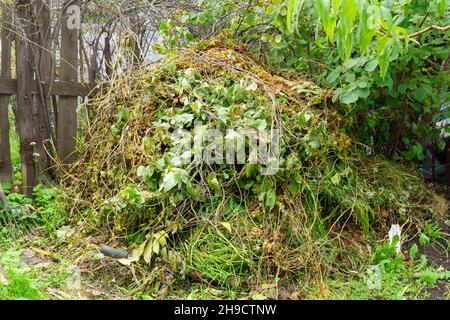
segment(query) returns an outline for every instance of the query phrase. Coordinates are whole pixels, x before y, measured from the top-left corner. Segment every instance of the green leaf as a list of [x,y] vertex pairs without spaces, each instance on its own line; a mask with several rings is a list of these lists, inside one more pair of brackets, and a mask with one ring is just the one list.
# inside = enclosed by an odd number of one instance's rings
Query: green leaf
[[170,123],[173,125],[185,125],[192,122],[194,118],[194,115],[192,114],[185,113],[183,114],[182,114],[174,116],[170,119]]
[[340,68],[337,68],[333,70],[327,77],[327,81],[330,83],[334,83],[339,77],[341,72],[340,73]]
[[150,153],[154,148],[156,144],[157,143],[155,139],[151,138],[145,138],[143,141],[143,147],[145,154],[150,154]]
[[150,179],[152,176],[154,172],[154,168],[150,166],[139,166],[137,170],[137,176],[140,177],[144,178],[146,180]]
[[161,171],[162,170],[164,169],[166,164],[165,165],[165,160],[166,159],[162,158],[160,159],[156,162],[155,162],[154,166],[156,166],[154,167]]
[[344,93],[340,96],[340,101],[345,104],[350,104],[354,103],[358,100],[359,96],[356,90],[354,91],[348,91]]
[[360,0],[356,3],[358,4],[359,18],[359,26],[357,34],[359,46],[360,50],[365,53],[369,51],[371,42],[377,31],[376,28],[372,28],[373,25],[378,23],[379,16],[371,14],[373,12],[368,12],[369,6],[367,0]]
[[162,186],[161,184],[161,189],[165,192],[167,192],[173,189],[178,183],[177,179],[176,178],[176,174],[174,171],[170,171],[164,176]]
[[353,27],[353,23],[357,16],[358,12],[358,8],[356,4],[355,0],[345,0],[343,6],[342,10],[340,14],[340,19],[341,17],[340,23],[342,23],[345,27],[347,33],[350,32],[351,28]]
[[438,11],[440,15],[444,15],[446,11],[447,7],[447,0],[440,0],[439,7],[438,6]]
[[378,38],[377,45],[377,47],[378,63],[380,67],[380,74],[383,79],[387,76],[386,75],[389,65],[391,59],[391,55],[393,51],[393,47],[394,43],[392,38],[387,36],[388,37]]
[[368,72],[373,72],[376,68],[378,65],[378,61],[376,60],[372,60],[370,61],[366,64],[365,69]]
[[419,243],[424,246],[428,246],[430,243],[430,238],[424,234],[422,232],[419,237]]
[[413,246],[411,247],[409,252],[410,260],[414,261],[416,257],[418,252],[418,248],[417,244],[413,244]]
[[427,93],[425,89],[421,87],[414,89],[413,93],[412,93],[416,100],[418,100],[420,102],[425,102],[426,96],[427,98]]
[[256,164],[252,164],[250,163],[246,165],[245,168],[246,177],[249,178],[256,176],[258,173],[258,165]]
[[292,34],[296,27],[300,12],[302,9],[305,2],[305,0],[289,0],[287,11],[286,21],[288,33]]
[[275,189],[274,189],[267,191],[265,205],[269,211],[273,209],[276,203],[276,194]]
[[301,188],[301,184],[295,182],[288,184],[288,191],[293,195],[295,195],[301,192],[302,191]]
[[252,295],[251,298],[253,300],[268,300],[268,298],[262,294],[258,293],[256,293]]
[[331,40],[329,36],[330,28],[329,29],[330,11],[330,0],[315,0],[315,8],[318,15],[322,23],[324,29],[326,33],[329,40]]
[[356,91],[359,97],[365,99],[370,95],[370,88],[366,87],[367,88],[360,88],[356,89]]

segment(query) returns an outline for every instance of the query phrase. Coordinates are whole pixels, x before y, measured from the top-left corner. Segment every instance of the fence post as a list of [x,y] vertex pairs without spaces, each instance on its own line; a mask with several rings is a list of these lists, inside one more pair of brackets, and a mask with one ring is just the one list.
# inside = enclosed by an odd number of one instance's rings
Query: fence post
[[22,169],[23,193],[28,197],[32,197],[33,189],[36,182],[36,177],[35,166],[33,157],[34,147],[32,144],[34,141],[32,117],[33,110],[32,105],[32,88],[33,78],[32,55],[31,44],[28,37],[32,34],[31,19],[31,13],[32,9],[29,1],[23,0],[17,0],[16,7],[18,23],[16,37],[16,63],[17,85],[17,105],[15,111],[16,120],[20,141],[20,148]]
[[[9,100],[10,96],[5,94],[0,94],[0,182],[11,182],[13,173],[11,157],[11,152],[9,135],[10,131],[9,118]],[[0,78],[9,79],[12,77],[11,72],[11,41],[9,37],[10,31],[7,29],[11,28],[10,21],[10,15],[9,8],[7,8],[6,4],[2,4],[2,19],[3,23],[1,27],[1,43],[2,47],[1,54],[1,65]]]
[[[64,164],[70,164],[76,160],[76,144],[77,122],[77,115],[76,110],[78,103],[78,97],[64,96],[60,96],[57,118],[57,152],[59,160]],[[60,77],[61,81],[73,82],[77,82],[78,78],[78,29],[69,29],[67,7],[69,5],[79,5],[79,1],[73,1],[69,0],[64,3],[61,22],[61,58]]]

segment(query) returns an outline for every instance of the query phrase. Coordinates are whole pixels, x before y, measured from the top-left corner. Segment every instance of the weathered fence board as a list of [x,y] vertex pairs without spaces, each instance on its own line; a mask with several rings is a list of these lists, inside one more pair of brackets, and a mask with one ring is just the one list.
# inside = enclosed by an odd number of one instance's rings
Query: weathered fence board
[[36,146],[39,157],[40,170],[45,173],[52,167],[53,150],[50,141],[52,134],[51,122],[49,114],[50,102],[50,97],[41,84],[42,83],[51,83],[52,73],[51,30],[51,24],[50,5],[49,0],[34,0],[34,14],[36,17],[36,22],[34,25],[35,30],[33,39],[35,43],[39,43],[39,46],[33,46],[36,73],[35,71],[38,88],[38,92],[34,97],[34,117]]
[[27,197],[32,197],[33,189],[36,182],[36,173],[33,156],[34,150],[32,143],[34,139],[32,118],[31,116],[33,111],[32,104],[32,97],[31,93],[33,76],[32,57],[32,51],[29,42],[23,35],[28,35],[32,33],[31,18],[31,8],[28,1],[22,0],[17,2],[16,6],[17,16],[21,23],[20,28],[23,29],[16,33],[16,59],[17,81],[17,104],[15,112],[16,120],[20,141],[20,146],[22,173],[22,186],[23,192]]
[[[76,142],[77,120],[76,108],[78,104],[78,97],[61,95],[59,98],[59,105],[57,117],[57,151],[59,160],[63,163],[73,163],[76,159]],[[78,29],[69,29],[67,13],[63,9],[63,14],[61,28],[61,58],[60,77],[63,82],[76,83],[78,80]],[[79,4],[79,1],[66,1],[65,6],[69,4]]]
[[[22,174],[23,193],[30,198],[38,176],[43,170],[53,174],[53,160],[55,151],[57,160],[62,164],[70,164],[76,160],[77,109],[80,97],[92,96],[102,89],[93,83],[80,83],[78,77],[83,72],[83,65],[78,53],[84,52],[78,45],[80,29],[80,24],[74,25],[72,19],[76,20],[77,8],[72,5],[80,5],[80,0],[64,0],[63,7],[53,11],[50,0],[16,0],[12,2],[2,2],[1,37],[2,48],[1,53],[0,92],[0,182],[10,182],[13,174],[9,136],[10,126],[8,114],[8,106],[12,96],[15,100],[13,106],[16,130],[19,136]],[[15,57],[16,79],[12,79],[12,54],[14,48]],[[53,23],[52,19],[60,13],[59,22]],[[58,49],[60,54],[59,67],[56,58]],[[7,25],[8,17],[12,23]],[[66,11],[71,5],[70,13]]]
[[[62,95],[72,97],[83,96],[87,96],[92,91],[96,89],[96,84],[88,83],[77,83],[62,81],[55,81],[50,85],[49,83],[41,82],[41,85],[44,91],[49,93],[49,95]],[[4,94],[9,95],[16,94],[17,90],[17,79],[10,79],[0,78],[0,94]],[[31,92],[33,94],[39,94],[40,89],[37,81],[32,79]]]
[[[13,173],[11,155],[9,134],[10,128],[8,111],[10,95],[8,94],[2,94],[0,90],[0,182],[11,182]],[[3,10],[3,18],[2,16],[3,24],[1,29],[0,38],[2,46],[1,54],[0,77],[5,78],[11,78],[11,41],[9,37],[9,24],[6,23],[10,21],[10,16],[6,10]]]

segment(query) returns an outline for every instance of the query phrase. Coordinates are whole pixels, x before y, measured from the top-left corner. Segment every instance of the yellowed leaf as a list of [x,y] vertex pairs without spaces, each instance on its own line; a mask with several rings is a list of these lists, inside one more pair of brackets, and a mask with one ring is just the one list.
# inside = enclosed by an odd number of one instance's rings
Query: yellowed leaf
[[230,233],[232,233],[232,228],[230,223],[226,222],[220,222],[221,225]]

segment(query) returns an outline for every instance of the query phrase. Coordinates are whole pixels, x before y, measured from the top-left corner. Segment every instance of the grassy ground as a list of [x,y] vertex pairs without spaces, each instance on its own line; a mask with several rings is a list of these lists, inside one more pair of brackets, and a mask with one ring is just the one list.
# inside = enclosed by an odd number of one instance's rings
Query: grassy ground
[[449,258],[450,234],[450,221],[443,221],[438,224],[424,224],[421,231],[415,230],[410,233],[412,238],[403,244],[403,253],[397,256],[393,252],[393,247],[388,245],[386,237],[377,242],[372,240],[367,245],[371,253],[368,261],[366,253],[359,251],[348,252],[355,264],[326,275],[323,283],[308,283],[306,278],[299,274],[297,284],[262,285],[259,289],[251,292],[240,292],[236,290],[208,284],[193,278],[187,279],[180,278],[156,280],[152,277],[152,273],[158,274],[157,269],[147,269],[144,278],[142,271],[145,265],[125,266],[114,259],[102,255],[98,249],[102,239],[93,238],[80,239],[73,226],[66,225],[54,202],[56,189],[38,187],[36,193],[37,197],[32,204],[36,207],[38,227],[32,226],[30,236],[19,236],[13,241],[2,237],[0,249],[0,299],[158,299],[162,298],[201,299],[388,299],[450,299],[449,289],[450,267]]
[[[77,265],[76,255],[71,256],[68,249],[64,247],[63,242],[51,238],[35,236],[32,241],[21,241],[7,244],[3,241],[0,251],[0,299],[157,299],[161,298],[202,299],[231,299],[235,298],[254,299],[432,299],[450,299],[448,278],[449,270],[444,270],[444,264],[448,269],[448,248],[442,249],[443,244],[449,245],[448,239],[440,242],[435,240],[429,245],[421,247],[414,264],[406,267],[403,259],[383,258],[383,251],[389,247],[379,248],[379,264],[370,266],[358,273],[350,269],[328,276],[325,282],[320,285],[305,284],[299,275],[298,286],[289,287],[263,286],[260,290],[252,292],[240,292],[230,289],[226,290],[198,282],[174,282],[166,289],[161,283],[147,286],[137,279],[133,280],[133,275],[136,271],[100,254],[94,250],[87,251],[83,254],[90,257]],[[434,259],[429,262],[426,252]],[[439,260],[435,259],[435,253],[439,253]]]

